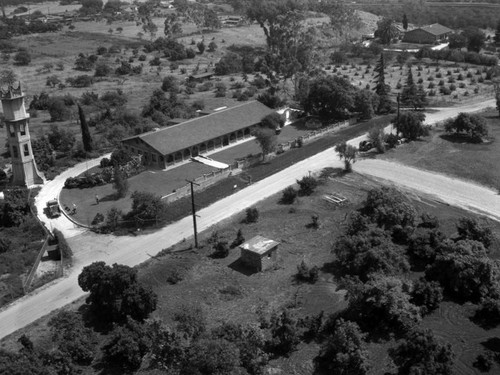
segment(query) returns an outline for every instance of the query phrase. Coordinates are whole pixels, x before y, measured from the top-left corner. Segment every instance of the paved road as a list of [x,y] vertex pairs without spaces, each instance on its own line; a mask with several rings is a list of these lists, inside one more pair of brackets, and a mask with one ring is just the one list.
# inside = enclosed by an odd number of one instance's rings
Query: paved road
[[[83,267],[94,261],[102,260],[110,264],[117,263],[133,266],[145,261],[160,251],[192,235],[192,222],[189,216],[154,233],[132,237],[117,237],[110,235],[97,235],[77,229],[65,216],[55,220],[48,220],[42,213],[44,202],[56,196],[67,176],[81,174],[86,168],[99,162],[94,161],[81,164],[66,172],[44,186],[36,202],[41,219],[47,223],[49,228],[57,228],[63,231],[75,253],[75,263],[69,275],[48,285],[17,301],[0,312],[0,338],[10,334],[56,309],[62,307],[84,295],[77,284],[77,277]],[[199,230],[202,231],[270,196],[293,184],[310,170],[317,171],[327,167],[343,167],[334,150],[329,149],[250,186],[199,211]],[[465,182],[459,192],[452,189],[443,189],[442,186],[452,186],[456,180],[425,172],[426,182],[421,181],[424,172],[408,167],[404,167],[405,174],[402,178],[399,172],[403,167],[376,160],[360,162],[354,165],[356,171],[400,183],[405,183],[407,188],[422,190],[442,200],[450,199],[454,196],[461,195],[456,201],[466,208],[489,213],[494,217],[500,215],[500,206],[491,199],[471,202],[472,194],[467,195],[466,190],[476,192],[475,185]],[[427,122],[441,121],[460,112],[476,111],[488,106],[494,106],[494,99],[456,108],[447,108],[435,113],[428,115]],[[349,142],[356,146],[363,137],[359,137]],[[416,180],[411,177],[416,174],[419,176]]]

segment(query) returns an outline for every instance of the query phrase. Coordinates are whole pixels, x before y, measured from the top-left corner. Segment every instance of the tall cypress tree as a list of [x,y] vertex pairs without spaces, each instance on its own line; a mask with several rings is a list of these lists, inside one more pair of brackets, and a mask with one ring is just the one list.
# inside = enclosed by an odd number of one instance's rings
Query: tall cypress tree
[[406,13],[404,13],[402,20],[402,25],[404,30],[406,31],[408,28],[408,21]]
[[376,92],[380,99],[379,103],[378,112],[383,113],[390,111],[391,103],[389,97],[390,86],[385,83],[385,61],[383,51],[380,55],[380,58],[375,67],[374,71],[376,74],[374,78],[376,82],[376,84],[373,90]]
[[82,136],[82,140],[84,149],[87,153],[93,151],[93,144],[88,125],[86,121],[85,115],[82,108],[81,107],[79,103],[78,106],[78,110],[81,128]]

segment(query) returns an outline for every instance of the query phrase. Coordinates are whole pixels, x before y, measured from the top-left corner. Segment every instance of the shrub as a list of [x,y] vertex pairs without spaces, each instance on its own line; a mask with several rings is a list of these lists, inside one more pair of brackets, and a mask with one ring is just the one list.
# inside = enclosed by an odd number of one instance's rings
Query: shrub
[[105,218],[103,214],[99,213],[97,213],[91,223],[91,225],[95,226],[100,224],[104,222]]
[[14,60],[17,65],[24,66],[29,65],[31,61],[31,56],[28,51],[22,50],[18,52],[17,52],[14,57]]
[[279,202],[279,203],[284,204],[293,204],[298,194],[296,189],[294,189],[291,185],[283,190],[282,196]]
[[223,240],[221,240],[215,244],[214,248],[214,252],[212,253],[212,257],[217,258],[226,258],[229,254],[229,247],[227,241]]
[[319,268],[316,266],[311,267],[306,264],[303,260],[297,267],[296,281],[305,282],[313,284],[319,279]]
[[257,208],[247,208],[246,210],[246,214],[245,221],[247,224],[250,223],[254,223],[258,221],[259,216],[259,212]]
[[451,92],[450,88],[445,86],[441,86],[440,89],[440,93],[444,95],[450,95],[451,93]]
[[494,359],[493,359],[491,354],[487,353],[489,354],[479,354],[476,358],[475,362],[473,363],[473,367],[477,368],[478,369],[482,372],[489,372],[493,366],[494,364]]
[[53,233],[56,238],[58,246],[58,248],[63,260],[67,261],[65,262],[71,261],[73,254],[71,247],[70,247],[61,231],[57,230],[59,229],[54,229]]
[[97,77],[104,77],[110,74],[111,73],[111,69],[110,66],[104,63],[100,63],[96,65],[96,66],[94,75]]
[[318,182],[314,177],[308,176],[304,176],[301,180],[297,180],[298,185],[299,183],[299,188],[298,195],[301,196],[308,196],[312,194],[316,188],[318,184]]
[[481,326],[481,327],[490,329],[497,327],[500,323],[500,300],[496,299],[488,298],[481,302],[481,304],[476,311],[473,320]]
[[243,230],[239,229],[236,237],[231,244],[230,248],[234,248],[239,246],[245,242],[245,239],[242,233],[242,231]]

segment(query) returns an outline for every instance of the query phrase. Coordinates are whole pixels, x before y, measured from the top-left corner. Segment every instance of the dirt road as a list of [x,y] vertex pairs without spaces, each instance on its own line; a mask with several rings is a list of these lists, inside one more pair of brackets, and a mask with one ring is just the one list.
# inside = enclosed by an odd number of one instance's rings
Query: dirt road
[[[48,228],[59,228],[67,236],[75,254],[74,266],[68,276],[28,295],[0,311],[0,338],[10,334],[54,310],[60,308],[84,295],[77,283],[77,277],[83,267],[94,261],[102,260],[109,264],[118,263],[133,266],[145,261],[163,249],[192,236],[192,222],[190,216],[153,233],[145,235],[117,237],[109,235],[98,235],[77,229],[65,216],[52,221],[42,215],[43,203],[57,195],[67,177],[81,174],[86,168],[99,162],[94,161],[81,164],[64,173],[44,186],[36,202],[41,219],[48,223]],[[367,160],[355,164],[356,171],[395,182],[411,189],[420,190],[441,200],[500,219],[500,199],[490,190],[465,182],[452,179],[415,169],[377,160]],[[200,211],[198,223],[199,231],[205,230],[253,205],[257,202],[277,193],[311,171],[317,171],[327,167],[339,167],[343,166],[333,149],[329,149],[250,186]],[[476,111],[494,104],[494,99],[457,108],[446,108],[438,112],[428,115],[427,122],[441,121],[460,112]],[[359,137],[349,142],[356,146],[363,137]],[[455,188],[459,181],[461,188]]]
[[500,195],[495,191],[486,187],[474,184],[470,182],[415,168],[392,162],[376,159],[366,159],[359,162],[354,165],[354,170],[359,173],[371,176],[383,181],[391,183],[410,190],[433,197],[443,202],[483,215],[487,216],[495,220],[500,221]]

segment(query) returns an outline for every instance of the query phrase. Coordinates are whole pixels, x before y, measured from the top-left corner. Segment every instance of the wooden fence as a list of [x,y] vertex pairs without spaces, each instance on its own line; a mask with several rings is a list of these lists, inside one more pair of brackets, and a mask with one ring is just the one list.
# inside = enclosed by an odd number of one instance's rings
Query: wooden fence
[[[209,173],[202,175],[195,179],[194,191],[199,191],[204,189],[222,179],[231,176],[239,174],[242,170],[254,166],[262,161],[262,153],[250,155],[245,158],[237,159],[235,163],[231,165],[227,168],[222,170],[215,170]],[[332,132],[356,122],[356,120],[348,120],[335,123],[310,132],[294,140],[283,143],[277,145],[277,149],[276,153],[269,154],[266,158],[271,159],[284,152],[292,148],[299,147],[300,142],[306,143],[319,137]],[[191,195],[190,184],[187,184],[169,194],[162,197],[168,204],[186,196]]]
[[29,273],[23,283],[23,290],[24,294],[27,294],[30,290],[30,288],[36,274],[36,272],[43,256],[48,246],[49,241],[51,237],[50,235],[47,235],[45,240]]

